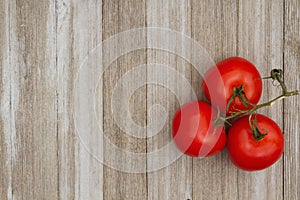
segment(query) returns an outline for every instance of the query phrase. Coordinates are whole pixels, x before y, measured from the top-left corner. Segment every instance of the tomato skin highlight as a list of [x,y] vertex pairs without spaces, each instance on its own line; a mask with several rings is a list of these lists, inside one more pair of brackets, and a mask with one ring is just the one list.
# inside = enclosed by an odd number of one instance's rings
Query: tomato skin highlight
[[248,171],[253,171],[262,170],[270,166],[276,162],[281,156],[283,152],[284,148],[284,138],[281,130],[277,124],[271,119],[263,115],[259,114],[254,114],[252,118],[256,117],[257,122],[259,130],[264,134],[266,130],[268,134],[261,139],[262,140],[257,140],[253,137],[253,133],[249,125],[248,116],[244,116],[234,122],[228,133],[228,138],[227,149],[231,160],[235,165],[241,169]]
[[233,94],[233,89],[236,87],[240,87],[243,83],[244,87],[244,91],[250,103],[257,104],[261,96],[262,90],[262,82],[261,77],[258,71],[254,65],[246,59],[238,57],[230,57],[218,63],[213,67],[208,70],[204,76],[202,84],[202,88],[206,97],[212,104],[214,106],[220,109],[224,113],[228,115],[233,112],[240,110],[245,110],[253,107],[251,105],[245,107],[237,96],[234,101],[232,101],[229,106],[226,112],[226,107],[229,101]]
[[172,128],[172,135],[175,143],[179,150],[186,154],[191,156],[202,157],[211,156],[216,154],[224,148],[226,144],[226,134],[222,126],[216,128],[214,133],[214,127],[212,124],[212,120],[216,117],[217,113],[215,109],[209,104],[203,101],[192,101],[181,106],[176,112],[173,119]]

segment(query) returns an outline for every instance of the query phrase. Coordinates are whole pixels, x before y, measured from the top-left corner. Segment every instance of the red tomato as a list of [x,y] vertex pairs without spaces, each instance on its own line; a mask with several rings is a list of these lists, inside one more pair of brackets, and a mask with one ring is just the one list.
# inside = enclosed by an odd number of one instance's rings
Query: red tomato
[[191,101],[178,109],[173,119],[172,129],[174,142],[179,149],[186,154],[192,156],[204,157],[213,155],[221,151],[224,147],[226,143],[226,134],[223,127],[221,126],[214,128],[212,121],[216,116],[216,110],[209,104],[203,101]]
[[257,121],[257,126],[262,134],[268,133],[262,139],[258,140],[254,138],[253,133],[249,125],[248,116],[241,117],[241,118],[234,122],[232,126],[229,130],[228,137],[228,142],[227,147],[230,157],[231,161],[238,167],[244,170],[250,171],[261,170],[266,168],[270,166],[274,163],[279,159],[283,152],[284,146],[284,138],[281,130],[277,124],[271,119],[263,115],[257,114],[252,116],[252,120],[255,116]]
[[245,107],[237,96],[234,101],[232,101],[226,112],[226,107],[229,101],[233,94],[234,87],[241,87],[241,85],[244,85],[244,92],[250,103],[257,104],[261,96],[262,90],[262,82],[261,77],[255,66],[251,63],[245,59],[238,57],[232,57],[224,60],[220,62],[214,67],[208,70],[203,79],[202,86],[204,93],[206,97],[214,106],[219,108],[222,112],[228,115],[235,111],[248,109],[253,106]]

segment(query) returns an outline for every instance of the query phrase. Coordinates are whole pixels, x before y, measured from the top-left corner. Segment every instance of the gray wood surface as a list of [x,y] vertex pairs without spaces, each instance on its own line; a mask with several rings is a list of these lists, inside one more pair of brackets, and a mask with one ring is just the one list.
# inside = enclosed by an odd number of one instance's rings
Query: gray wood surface
[[[125,112],[120,112],[122,108],[127,101],[131,101],[132,111],[132,118],[138,123],[142,125],[146,123],[146,88],[139,89],[135,95],[130,99],[122,98],[127,91],[127,88],[134,84],[139,77],[145,75],[145,71],[137,77],[133,77],[132,81],[122,85],[122,91],[119,95],[120,99],[118,106],[112,109],[112,94],[119,80],[127,72],[133,68],[140,65],[146,64],[146,49],[135,51],[122,56],[117,60],[110,64],[104,74],[103,82],[104,124],[104,133],[112,143],[126,151],[131,151],[137,153],[146,153],[146,139],[136,139],[128,135],[122,130],[118,126],[113,117],[112,111],[119,112],[117,115],[124,115],[124,120],[131,120],[126,117]],[[120,32],[139,27],[144,27],[146,23],[146,14],[145,1],[137,1],[133,0],[127,1],[115,1],[105,0],[103,3],[103,34],[104,40]],[[104,167],[104,199],[117,199],[121,198],[130,199],[147,199],[147,174],[143,173],[133,173],[121,172],[115,169],[108,167]],[[134,161],[129,158],[123,158],[115,152],[107,151],[105,147],[104,154],[104,160],[114,157],[113,165],[119,165],[126,159],[128,169],[131,169]],[[104,48],[103,53],[104,58],[108,54],[113,54]],[[140,35],[141,38],[146,38],[146,32],[144,35]],[[135,41],[140,39],[135,37]],[[127,43],[132,41],[123,41]],[[131,45],[126,43],[123,45]],[[146,157],[143,161],[146,162]]]
[[[300,138],[299,134],[300,129],[299,118],[299,113],[300,107],[299,102],[299,98],[295,98],[293,99],[286,99],[284,102],[284,117],[283,124],[285,136],[285,151],[283,159],[284,159],[284,171],[283,175],[284,185],[284,192],[283,194],[286,199],[300,199],[300,192],[299,188],[300,184],[300,154],[299,150],[300,146]],[[285,8],[284,19],[285,21],[283,31],[284,29],[284,70],[286,75],[285,79],[290,81],[287,82],[290,87],[299,88],[300,84],[299,80],[300,76],[300,13],[299,15],[300,2],[296,0],[297,1],[285,1]]]
[[[109,59],[118,52],[137,44],[146,47],[162,44],[172,46],[174,41],[165,40],[165,35],[158,35],[159,42],[153,40],[152,32],[142,32],[135,37],[124,40],[119,39],[117,46],[101,46],[102,41],[106,41],[116,34],[136,28],[157,27],[174,30],[191,38],[204,48],[215,62],[230,56],[242,56],[253,62],[263,76],[267,76],[271,68],[280,68],[284,70],[286,83],[290,89],[300,89],[300,0],[256,0],[252,1],[242,0],[186,0],[132,0],[126,1],[108,0],[0,0],[0,196],[0,200],[38,199],[78,199],[206,199],[282,199],[295,200],[300,198],[300,149],[299,97],[292,97],[260,111],[278,123],[284,132],[285,142],[284,155],[276,164],[266,170],[250,173],[239,170],[230,163],[226,150],[213,157],[201,159],[182,156],[171,163],[172,150],[160,158],[145,156],[138,160],[131,156],[125,156],[112,149],[114,145],[126,152],[133,152],[139,155],[148,155],[159,150],[171,142],[171,121],[174,113],[181,103],[197,98],[202,99],[201,87],[201,75],[189,61],[194,49],[188,45],[188,40],[177,39],[176,49],[181,49],[181,55],[159,49],[144,48],[128,52],[109,63]],[[279,94],[280,90],[269,81],[264,81],[264,89],[261,103]],[[141,86],[128,98],[127,93],[140,81],[151,81],[155,77],[163,81],[164,85],[152,83]],[[136,133],[127,132],[117,119],[124,119],[125,129],[136,125],[142,128]],[[132,75],[139,66],[145,66],[128,81],[120,84],[124,77]],[[97,72],[100,65],[108,65],[100,81]],[[152,170],[160,160],[170,164],[165,167],[157,170]],[[188,88],[172,72],[176,72],[192,86]],[[161,125],[162,119],[166,120],[161,130],[153,134],[153,127]],[[94,135],[96,126],[101,126],[105,135]],[[83,136],[78,133],[85,124],[89,124]],[[78,116],[76,112],[84,110],[88,115]],[[160,71],[152,63],[163,64]],[[113,96],[118,84],[121,92]],[[83,70],[82,64],[88,59],[87,68]],[[77,103],[82,100],[89,103],[83,106]],[[127,171],[118,170],[118,167],[126,167]],[[95,105],[89,104],[95,96]],[[162,70],[165,65],[169,67],[168,71]],[[110,143],[102,143],[105,137]],[[94,112],[97,116],[96,122],[93,117]],[[82,93],[76,94],[78,87]],[[138,133],[140,138],[133,135]]]

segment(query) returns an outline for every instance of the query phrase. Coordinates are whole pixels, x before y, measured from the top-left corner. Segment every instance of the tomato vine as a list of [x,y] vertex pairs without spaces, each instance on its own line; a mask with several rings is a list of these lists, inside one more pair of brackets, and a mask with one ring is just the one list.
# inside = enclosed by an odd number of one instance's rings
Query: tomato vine
[[[258,128],[256,122],[255,124],[256,119],[252,120],[252,115],[258,110],[264,107],[271,106],[276,102],[285,98],[292,96],[299,95],[299,91],[298,90],[292,91],[288,91],[287,87],[284,82],[283,77],[283,71],[280,69],[272,69],[269,77],[262,78],[265,79],[273,79],[271,80],[276,81],[279,83],[282,90],[282,94],[275,98],[267,102],[255,105],[249,102],[247,98],[247,94],[244,91],[244,85],[242,84],[241,86],[233,88],[233,94],[229,101],[227,105],[227,109],[231,103],[238,97],[241,101],[245,107],[246,107],[250,109],[240,110],[235,112],[231,112],[229,116],[221,116],[220,112],[219,111],[217,116],[213,122],[215,126],[223,125],[224,122],[229,123],[228,119],[229,120],[235,118],[239,116],[249,115],[249,124],[253,132],[253,136],[258,140],[262,139],[267,133],[263,134]],[[253,108],[249,108],[250,106]]]

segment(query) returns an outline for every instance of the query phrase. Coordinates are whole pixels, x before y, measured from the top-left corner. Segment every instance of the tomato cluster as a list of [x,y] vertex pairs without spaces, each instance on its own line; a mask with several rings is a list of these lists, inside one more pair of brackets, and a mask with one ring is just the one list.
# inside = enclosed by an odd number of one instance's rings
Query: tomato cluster
[[[261,96],[262,90],[262,79],[258,71],[254,65],[245,59],[238,57],[231,57],[222,61],[215,66],[208,70],[203,79],[202,86],[205,95],[210,103],[201,100],[189,102],[178,109],[174,116],[172,126],[172,135],[175,143],[179,150],[190,156],[204,157],[214,155],[221,151],[226,146],[232,163],[241,169],[249,171],[261,170],[266,168],[273,164],[281,157],[284,147],[284,139],[282,131],[274,121],[266,116],[260,114],[256,114],[256,110],[262,106],[257,104]],[[226,135],[224,126],[228,119],[234,120],[230,126]]]

